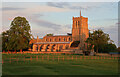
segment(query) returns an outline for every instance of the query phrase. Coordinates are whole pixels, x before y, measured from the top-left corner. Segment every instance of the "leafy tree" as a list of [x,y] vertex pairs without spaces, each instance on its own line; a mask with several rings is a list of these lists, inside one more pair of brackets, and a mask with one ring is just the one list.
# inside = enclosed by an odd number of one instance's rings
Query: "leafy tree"
[[53,34],[48,34],[45,36],[53,36]]
[[2,33],[2,50],[9,50],[8,45],[8,39],[9,31],[8,30],[3,32]]
[[0,53],[2,50],[2,35],[0,33]]
[[117,51],[120,52],[120,47],[119,48],[118,46]]
[[117,50],[117,48],[115,44],[109,43],[111,44],[106,44],[102,45],[99,49],[99,51],[103,53],[116,52]]
[[90,33],[89,36],[89,38],[85,41],[91,45],[94,45],[95,51],[98,53],[99,48],[103,48],[101,47],[105,44],[109,44],[107,43],[112,42],[114,41],[110,40],[109,34],[104,33],[101,29],[100,29],[93,31],[93,33]]
[[27,20],[25,19],[27,18],[21,17],[17,16],[19,17],[15,17],[13,21],[11,22],[10,29],[5,32],[2,33],[3,43],[2,41],[3,47],[3,49],[11,50],[15,50],[26,49],[29,47],[29,42],[31,38],[31,33],[30,26]]

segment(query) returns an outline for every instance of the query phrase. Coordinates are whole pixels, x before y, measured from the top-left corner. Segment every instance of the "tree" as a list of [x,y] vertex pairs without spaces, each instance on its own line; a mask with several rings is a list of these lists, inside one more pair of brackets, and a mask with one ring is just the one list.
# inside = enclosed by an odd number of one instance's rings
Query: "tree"
[[30,26],[27,20],[25,19],[27,18],[21,17],[17,16],[19,17],[15,17],[13,21],[11,22],[10,29],[4,32],[2,32],[3,44],[3,49],[11,50],[15,50],[26,49],[29,47],[29,42],[31,38],[31,33]]
[[48,34],[45,36],[53,36],[53,34]]
[[93,31],[93,33],[90,33],[89,38],[85,41],[91,45],[94,45],[95,50],[98,54],[99,47],[100,49],[104,44],[108,44],[108,43],[113,41],[111,40],[110,39],[109,34],[104,33],[101,29],[100,29]]
[[2,35],[0,33],[0,53],[2,50]]
[[117,51],[120,52],[120,47],[119,48],[118,46]]
[[101,45],[103,46],[99,48],[99,51],[103,53],[116,52],[117,50],[117,48],[115,44],[110,43],[108,44]]
[[9,50],[8,45],[8,37],[9,31],[8,30],[3,32],[2,33],[2,50]]

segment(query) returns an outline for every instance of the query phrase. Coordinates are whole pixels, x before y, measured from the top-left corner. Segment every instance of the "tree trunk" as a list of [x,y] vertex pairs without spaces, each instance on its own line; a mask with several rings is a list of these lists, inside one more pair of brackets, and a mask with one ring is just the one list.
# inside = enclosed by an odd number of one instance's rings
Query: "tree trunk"
[[16,52],[16,51],[17,50],[13,51]]
[[96,47],[96,53],[98,53],[98,47]]
[[22,49],[20,49],[20,52],[22,52]]

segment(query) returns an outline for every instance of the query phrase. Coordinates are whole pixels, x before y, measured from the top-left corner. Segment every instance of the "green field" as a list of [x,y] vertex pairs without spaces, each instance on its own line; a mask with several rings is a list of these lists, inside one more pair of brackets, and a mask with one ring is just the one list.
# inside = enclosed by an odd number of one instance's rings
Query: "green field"
[[56,54],[55,54],[2,54],[3,59],[2,70],[2,74],[5,75],[118,75],[118,63],[119,63],[117,58],[109,57],[90,56],[74,55]]

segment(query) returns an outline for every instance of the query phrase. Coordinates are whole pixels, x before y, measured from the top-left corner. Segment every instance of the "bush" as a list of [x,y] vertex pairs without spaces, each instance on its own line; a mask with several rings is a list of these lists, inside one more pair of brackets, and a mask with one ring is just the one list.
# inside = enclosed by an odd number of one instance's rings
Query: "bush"
[[90,51],[84,51],[82,52],[86,55],[90,55]]

